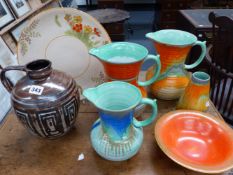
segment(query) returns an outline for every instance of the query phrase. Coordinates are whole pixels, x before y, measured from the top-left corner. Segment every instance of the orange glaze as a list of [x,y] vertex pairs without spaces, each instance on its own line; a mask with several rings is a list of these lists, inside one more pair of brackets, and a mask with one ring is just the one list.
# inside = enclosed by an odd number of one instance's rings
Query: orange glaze
[[177,106],[177,109],[190,109],[203,111],[207,110],[206,102],[210,99],[209,98],[210,85],[209,83],[205,85],[198,85],[191,82],[190,82],[186,88],[184,92],[181,96]]
[[[191,46],[187,46],[182,48],[178,47],[170,46],[158,43],[154,43],[155,46],[157,51],[160,55],[161,65],[161,69],[160,73],[163,73],[167,71],[167,69],[173,66],[173,64],[180,64],[184,63],[185,59],[191,48]],[[188,85],[189,79],[188,77],[184,76],[175,77],[175,74],[174,77],[167,77],[164,79],[157,81],[150,86],[153,94],[156,95],[162,89],[166,88],[183,89]],[[153,66],[147,71],[146,78],[147,80],[151,78],[156,68]]]
[[166,87],[182,88],[186,87],[187,86],[189,81],[188,77],[168,77],[164,79],[157,82],[152,85],[152,89],[160,89]]
[[184,63],[187,56],[192,46],[180,47],[170,46],[163,44],[154,42],[154,45],[157,51],[160,56],[161,64],[161,73],[165,72],[170,67],[174,64],[179,64]]
[[233,155],[233,143],[228,132],[225,131],[224,128],[212,121],[194,114],[179,114],[174,117],[167,120],[164,120],[160,128],[159,133],[161,140],[163,146],[178,158],[188,162],[193,163],[199,165],[207,165],[207,166],[220,164],[231,156]]
[[185,94],[191,94],[192,98],[191,96],[192,100],[193,98],[197,99],[202,95],[206,94],[206,95],[208,94],[210,89],[210,85],[209,84],[203,85],[199,85],[192,83],[190,83],[187,87],[185,91]]
[[[166,87],[183,88],[187,86],[189,82],[189,78],[187,77],[168,77],[162,80],[158,81],[157,81],[151,85],[152,92],[153,91],[155,91],[163,88]],[[146,78],[147,80],[151,78],[153,75],[153,73],[155,69],[156,68],[152,67],[147,71]]]
[[135,78],[137,77],[140,71],[141,66],[142,62],[143,61],[141,61],[137,62],[128,64],[114,64],[106,62],[102,62],[103,66],[104,64],[105,71],[107,75],[108,76],[113,79],[120,80],[125,80]]

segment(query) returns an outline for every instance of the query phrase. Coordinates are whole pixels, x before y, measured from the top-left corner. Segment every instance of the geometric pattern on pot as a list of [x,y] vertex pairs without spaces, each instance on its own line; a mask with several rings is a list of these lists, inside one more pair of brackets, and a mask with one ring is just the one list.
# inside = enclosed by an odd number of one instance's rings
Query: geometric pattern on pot
[[38,110],[34,112],[27,111],[15,108],[15,112],[18,118],[23,125],[30,130],[32,134],[37,135],[41,137],[52,138],[54,138],[62,136],[70,130],[74,124],[78,111],[79,105],[78,101],[75,96],[57,107],[45,110]]
[[24,64],[37,59],[49,59],[53,64],[53,68],[65,72],[73,77],[79,86],[84,89],[96,86],[104,82],[106,77],[101,63],[94,57],[88,54],[89,49],[101,46],[111,42],[109,36],[101,24],[88,14],[79,10],[70,8],[55,8],[41,13],[32,18],[32,19],[22,32],[18,44],[17,56],[19,64]]

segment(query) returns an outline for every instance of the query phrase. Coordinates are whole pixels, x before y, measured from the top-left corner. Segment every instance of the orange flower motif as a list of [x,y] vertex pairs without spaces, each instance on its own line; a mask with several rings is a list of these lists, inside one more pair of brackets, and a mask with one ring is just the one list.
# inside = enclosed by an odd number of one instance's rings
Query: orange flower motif
[[75,24],[72,29],[77,32],[81,32],[83,27],[82,28],[82,24]]
[[92,28],[90,26],[86,25],[84,27],[84,32],[87,33],[92,33]]
[[82,17],[80,16],[76,16],[72,19],[77,23],[82,23]]
[[94,28],[94,33],[98,36],[100,36],[100,31],[96,28]]

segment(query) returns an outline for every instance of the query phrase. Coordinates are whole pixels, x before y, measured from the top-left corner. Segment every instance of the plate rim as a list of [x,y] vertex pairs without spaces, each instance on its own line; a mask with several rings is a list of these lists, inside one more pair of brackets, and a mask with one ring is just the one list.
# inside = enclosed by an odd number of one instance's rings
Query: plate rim
[[[102,38],[108,42],[109,43],[111,43],[112,42],[110,37],[108,33],[101,23],[99,21],[89,14],[83,11],[79,10],[75,8],[68,8],[54,7],[56,8],[47,9],[41,12],[29,19],[29,21],[21,33],[25,30],[25,28],[31,25],[35,20],[42,19],[44,16],[52,14],[64,14],[68,13],[72,15],[79,15],[91,21],[94,25],[96,27],[103,33]],[[17,45],[16,56],[17,54],[17,63],[23,65],[27,64],[25,63],[20,63],[20,60],[23,60],[24,56],[20,53],[20,42],[18,42]],[[107,77],[103,65],[101,66],[103,67],[100,71],[104,73],[104,77]],[[76,82],[79,86],[78,80],[75,79],[75,77],[72,77]],[[30,58],[30,61],[32,61],[39,58]],[[69,73],[67,71],[59,70],[65,73]],[[89,54],[89,52],[88,53],[89,57],[91,57],[93,56]],[[90,88],[94,86],[89,86],[86,88]],[[87,48],[88,52],[90,50]],[[80,85],[83,89],[84,87]],[[99,60],[100,64],[103,64],[100,62]],[[88,82],[91,80],[87,80]],[[84,42],[83,44],[85,45]],[[96,59],[98,60],[97,57]],[[21,34],[20,35],[21,37]]]
[[[26,27],[30,26],[33,21],[37,19],[40,19],[41,17],[42,16],[50,13],[57,12],[64,12],[68,11],[76,13],[78,13],[76,12],[80,13],[94,21],[95,21],[95,22],[98,26],[99,27],[107,34],[106,37],[107,35],[107,39],[110,43],[112,42],[110,37],[108,33],[104,27],[103,27],[99,21],[92,16],[85,12],[74,8],[67,7],[63,8],[65,7],[54,7],[56,8],[47,9],[41,12],[40,12],[31,18],[30,18],[28,23],[22,31],[21,33],[23,32]],[[18,64],[19,62],[19,48],[20,42],[17,42],[17,47],[16,45],[17,51],[16,49],[17,59]],[[89,52],[88,54],[90,55]]]
[[158,131],[160,127],[161,129],[161,123],[165,120],[170,117],[172,118],[179,114],[190,113],[198,115],[202,115],[200,116],[203,117],[219,125],[227,131],[229,131],[229,135],[232,141],[233,141],[233,129],[228,126],[228,124],[226,124],[224,120],[216,118],[215,116],[208,113],[206,113],[194,110],[173,110],[175,111],[171,111],[164,114],[157,120],[155,125],[154,128],[154,137],[158,146],[159,146],[163,153],[173,161],[178,164],[186,168],[197,172],[214,174],[217,173],[221,173],[229,170],[233,168],[233,157],[230,159],[226,161],[229,162],[228,165],[218,169],[208,170],[204,168],[207,166],[199,165],[193,165],[195,164],[185,162],[183,159],[178,157],[178,160],[171,151],[169,151],[168,147],[163,144],[160,138],[159,132]]

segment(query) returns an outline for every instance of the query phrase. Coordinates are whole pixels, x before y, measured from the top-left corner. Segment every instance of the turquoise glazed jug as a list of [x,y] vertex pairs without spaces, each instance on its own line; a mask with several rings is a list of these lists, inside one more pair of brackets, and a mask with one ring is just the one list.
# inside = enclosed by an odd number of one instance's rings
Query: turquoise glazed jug
[[[134,43],[130,42],[114,42],[102,46],[97,48],[93,48],[88,52],[100,60],[104,67],[105,72],[108,77],[109,81],[124,81],[132,84],[138,87],[141,91],[143,97],[147,97],[147,90],[143,87],[148,86],[157,80],[158,76],[159,76],[161,64],[160,63],[159,55],[151,55],[145,47],[139,44]],[[154,71],[152,77],[146,81],[142,81],[138,80],[138,79],[142,64],[147,60],[151,60],[155,63],[156,71]]]
[[[93,125],[91,131],[91,142],[93,147],[98,154],[104,158],[109,160],[116,161],[120,161],[129,159],[137,153],[143,141],[143,132],[142,127],[150,124],[154,120],[157,115],[157,106],[156,101],[147,98],[143,98],[139,89],[133,85],[125,82],[117,81],[110,82],[104,83],[95,88],[91,88],[84,90],[83,95],[97,107],[99,111],[99,118]],[[152,108],[152,112],[151,116],[143,121],[137,121],[134,117],[134,111],[136,107],[141,104],[149,104]]]

